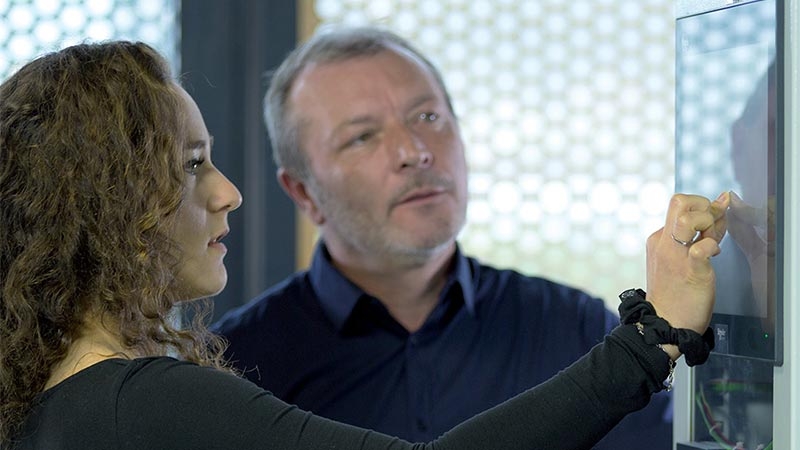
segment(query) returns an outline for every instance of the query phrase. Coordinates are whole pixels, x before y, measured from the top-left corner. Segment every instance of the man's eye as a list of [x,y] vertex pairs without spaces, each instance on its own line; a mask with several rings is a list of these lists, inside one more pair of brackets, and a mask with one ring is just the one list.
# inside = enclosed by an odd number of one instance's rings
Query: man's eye
[[365,144],[368,141],[374,136],[374,133],[370,131],[371,132],[365,132],[358,135],[349,141],[348,140],[347,146],[356,146]]
[[439,115],[437,113],[433,112],[423,112],[418,115],[418,119],[421,121],[426,122],[434,122],[438,119]]
[[199,168],[206,161],[202,158],[194,158],[187,161],[184,166],[184,170],[191,175],[196,175]]

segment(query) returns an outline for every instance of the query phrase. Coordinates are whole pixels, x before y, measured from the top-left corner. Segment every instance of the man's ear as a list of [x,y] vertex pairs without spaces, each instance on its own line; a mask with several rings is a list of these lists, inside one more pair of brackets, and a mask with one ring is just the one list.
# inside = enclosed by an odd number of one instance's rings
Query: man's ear
[[292,199],[299,209],[304,212],[315,225],[319,226],[323,224],[325,219],[320,209],[318,208],[316,200],[312,196],[305,182],[291,174],[283,168],[279,168],[276,174],[277,179],[279,183],[288,196]]

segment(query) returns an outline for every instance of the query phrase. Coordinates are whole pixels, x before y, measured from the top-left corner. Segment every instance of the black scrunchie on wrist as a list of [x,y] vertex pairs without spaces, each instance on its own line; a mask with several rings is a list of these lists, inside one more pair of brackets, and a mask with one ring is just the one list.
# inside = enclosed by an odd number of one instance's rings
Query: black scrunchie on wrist
[[715,344],[713,330],[709,327],[702,336],[693,330],[673,328],[666,320],[658,316],[652,304],[646,300],[646,293],[641,289],[629,289],[619,295],[621,302],[619,306],[620,322],[624,324],[641,324],[640,332],[643,334],[645,342],[649,344],[676,344],[680,352],[685,356],[687,365],[692,366],[705,363]]

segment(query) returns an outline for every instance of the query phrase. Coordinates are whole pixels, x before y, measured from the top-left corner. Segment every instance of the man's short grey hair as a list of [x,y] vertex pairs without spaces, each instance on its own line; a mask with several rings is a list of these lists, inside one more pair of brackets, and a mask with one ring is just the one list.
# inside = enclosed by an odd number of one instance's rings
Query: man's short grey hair
[[351,27],[322,31],[292,51],[273,74],[264,102],[264,116],[273,151],[273,158],[278,167],[284,168],[288,173],[306,181],[310,174],[305,153],[300,147],[299,138],[301,124],[291,120],[287,105],[288,96],[297,77],[308,65],[315,63],[331,63],[366,56],[371,56],[387,50],[401,50],[409,53],[419,60],[435,78],[441,89],[449,109],[453,112],[452,102],[441,75],[437,68],[408,41],[394,33],[383,29],[372,27]]

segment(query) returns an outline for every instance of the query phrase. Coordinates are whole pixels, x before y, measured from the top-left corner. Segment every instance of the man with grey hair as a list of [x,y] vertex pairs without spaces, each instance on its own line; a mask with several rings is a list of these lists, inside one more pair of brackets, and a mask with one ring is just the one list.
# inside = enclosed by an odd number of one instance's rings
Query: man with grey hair
[[[447,90],[437,69],[405,40],[392,33],[373,28],[347,28],[318,34],[289,55],[273,76],[265,101],[265,115],[282,188],[317,226],[321,236],[310,269],[296,273],[222,319],[214,328],[231,342],[227,357],[249,378],[284,400],[318,414],[419,442],[439,435],[459,422],[553,376],[587,352],[619,322],[602,301],[572,287],[486,265],[462,253],[455,238],[465,223],[467,200],[467,166],[459,127]],[[635,448],[671,449],[671,405],[669,395],[656,395],[648,407],[624,420],[596,448],[610,449]]]

